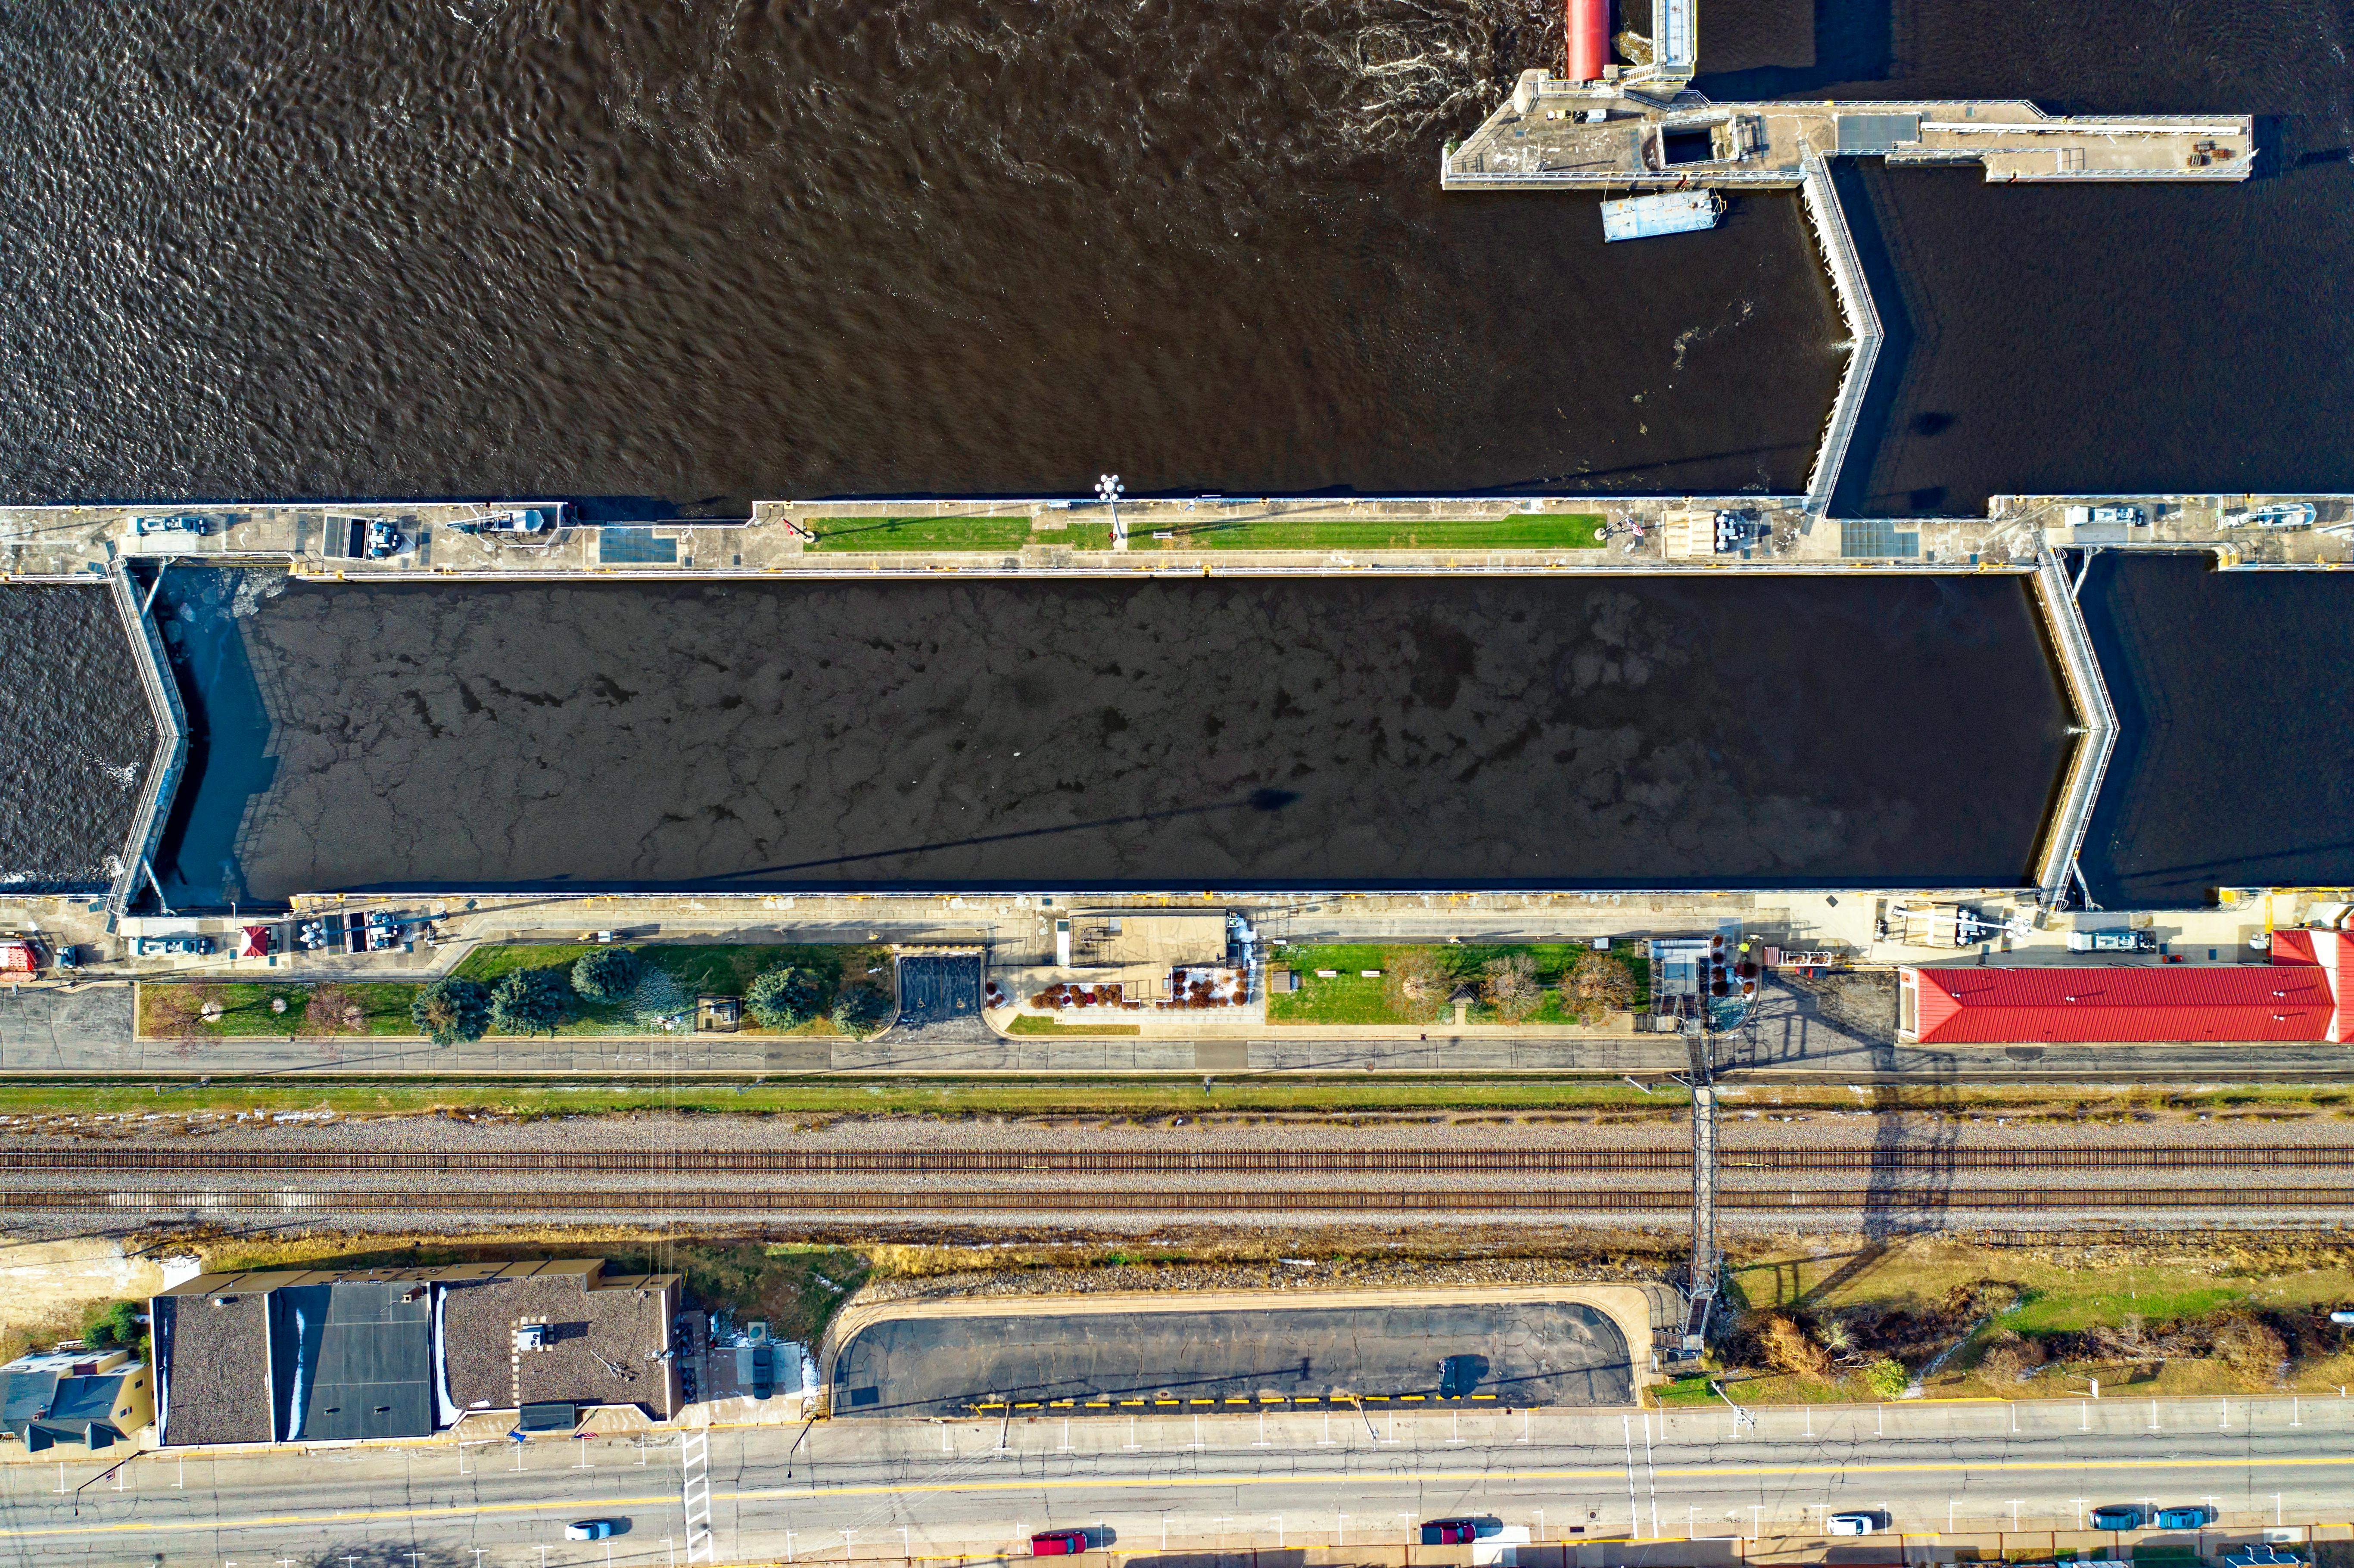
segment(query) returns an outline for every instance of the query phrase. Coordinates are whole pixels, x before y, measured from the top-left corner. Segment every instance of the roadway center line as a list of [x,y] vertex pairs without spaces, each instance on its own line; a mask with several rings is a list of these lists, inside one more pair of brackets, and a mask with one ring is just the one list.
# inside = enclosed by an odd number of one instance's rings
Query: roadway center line
[[[1189,1489],[1271,1486],[1490,1483],[1617,1479],[1621,1468],[1502,1471],[1370,1472],[1330,1475],[1046,1478],[1005,1481],[847,1486],[820,1489],[764,1489],[712,1494],[716,1501],[752,1502],[904,1495],[1130,1489]],[[2242,1457],[2174,1460],[2081,1460],[1764,1467],[1734,1465],[1660,1469],[1659,1475],[1735,1478],[1828,1475],[2128,1470],[2192,1470],[2218,1468],[2354,1467],[2354,1454],[2253,1460]],[[205,1521],[116,1523],[0,1531],[0,1540],[142,1532],[181,1532],[574,1510],[588,1506],[669,1506],[671,1494],[646,1497],[580,1499],[267,1516]]]

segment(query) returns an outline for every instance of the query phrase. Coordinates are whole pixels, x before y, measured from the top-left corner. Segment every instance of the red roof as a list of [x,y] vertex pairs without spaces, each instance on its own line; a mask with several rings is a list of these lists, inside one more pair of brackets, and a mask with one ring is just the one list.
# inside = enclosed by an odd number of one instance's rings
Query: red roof
[[2063,1042],[2311,1041],[2330,1040],[2339,1021],[2336,996],[2321,967],[2287,958],[2270,965],[1916,969],[1916,1039],[1925,1044]]
[[2333,1020],[2326,1039],[2332,1043],[2343,1043],[2354,1036],[2354,936],[2333,930],[2285,929],[2274,932],[2271,948],[2272,960],[2275,965],[2316,965],[2330,990],[2335,1005]]

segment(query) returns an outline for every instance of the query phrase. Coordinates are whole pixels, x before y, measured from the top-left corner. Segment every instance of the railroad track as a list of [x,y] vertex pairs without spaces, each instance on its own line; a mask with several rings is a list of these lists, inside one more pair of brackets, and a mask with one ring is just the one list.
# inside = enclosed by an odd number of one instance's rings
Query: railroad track
[[[1095,1189],[1006,1192],[755,1192],[699,1189],[542,1192],[303,1191],[274,1188],[51,1189],[0,1191],[0,1213],[103,1212],[122,1215],[457,1213],[500,1215],[556,1213],[665,1217],[864,1215],[1018,1213],[1029,1219],[1108,1213],[1541,1213],[1571,1215],[1684,1212],[1691,1202],[1686,1190],[1252,1190]],[[2354,1189],[2306,1186],[2153,1189],[1886,1188],[1873,1191],[1785,1189],[1724,1192],[1716,1200],[1720,1210],[1759,1212],[2137,1211],[2218,1209],[2354,1210]]]
[[[1683,1149],[1453,1150],[1259,1150],[1119,1152],[662,1150],[470,1151],[271,1150],[194,1145],[184,1147],[0,1148],[0,1177],[11,1171],[165,1174],[563,1175],[978,1176],[1038,1174],[1095,1175],[1416,1174],[1686,1172],[1691,1160]],[[1914,1145],[1884,1149],[1720,1150],[1721,1171],[1946,1173],[1998,1171],[2354,1168],[2354,1146],[2179,1146],[2069,1148],[2020,1145],[1948,1148]]]

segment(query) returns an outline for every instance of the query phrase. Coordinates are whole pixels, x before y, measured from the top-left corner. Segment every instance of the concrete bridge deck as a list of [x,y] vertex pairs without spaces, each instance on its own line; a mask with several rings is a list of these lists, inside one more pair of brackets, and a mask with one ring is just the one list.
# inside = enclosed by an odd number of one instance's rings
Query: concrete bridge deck
[[1895,164],[1979,164],[1990,183],[2161,180],[2240,182],[2252,173],[2255,146],[2252,116],[2050,116],[2027,101],[1812,101],[1716,103],[1688,89],[1668,98],[1612,83],[1573,83],[1532,70],[1488,121],[1442,158],[1441,183],[1447,189],[1642,188],[1678,186],[1768,189],[1798,186],[1808,157],[1880,156]]
[[[2338,569],[2354,565],[2354,494],[2199,494],[1999,495],[1982,517],[1825,518],[1809,496],[1740,493],[1713,496],[1596,496],[1417,498],[1178,498],[1122,502],[1125,547],[1116,547],[1102,506],[1059,500],[759,501],[749,521],[566,528],[549,547],[514,547],[456,533],[449,524],[482,507],[441,503],[182,504],[215,524],[209,535],[135,536],[132,520],[154,506],[0,507],[0,581],[100,581],[115,559],[278,566],[312,577],[351,580],[489,580],[977,575],[1302,575],[1697,571],[2031,570],[2041,548],[2211,552],[2221,567]],[[319,549],[321,516],[379,515],[417,538],[418,547],[384,561],[330,557]],[[880,549],[813,547],[808,534],[908,518],[941,524],[930,542]],[[2267,505],[2302,501],[2316,509],[2310,525],[2274,529],[2241,521]],[[2093,523],[2071,508],[2133,507],[2139,524]],[[1735,514],[1738,535],[1718,548],[1718,512]]]

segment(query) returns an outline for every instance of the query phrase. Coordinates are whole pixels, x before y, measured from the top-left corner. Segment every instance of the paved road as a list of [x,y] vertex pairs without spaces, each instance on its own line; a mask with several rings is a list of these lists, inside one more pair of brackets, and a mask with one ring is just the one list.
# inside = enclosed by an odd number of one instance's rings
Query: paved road
[[[1032,1073],[1049,1075],[1131,1073],[1407,1072],[1450,1075],[1540,1072],[1659,1079],[1689,1069],[1685,1046],[1670,1035],[1568,1041],[1519,1041],[1433,1033],[1428,1041],[1320,1038],[1307,1030],[1273,1038],[1210,1041],[943,1039],[896,1031],[872,1044],[710,1034],[671,1039],[494,1039],[443,1049],[420,1041],[350,1039],[323,1043],[251,1042],[189,1046],[133,1040],[130,989],[111,986],[78,991],[0,991],[0,1074],[147,1075],[177,1079],[196,1075],[300,1078],[359,1075],[714,1075]],[[2329,1044],[1902,1047],[1861,1035],[1823,1016],[1806,995],[1772,984],[1755,1040],[1727,1039],[1720,1049],[1734,1075],[1826,1082],[2325,1082],[2354,1076],[2354,1057]]]
[[[990,1554],[1045,1526],[1099,1529],[1124,1555],[1311,1546],[1394,1547],[1420,1519],[1483,1514],[1551,1541],[1627,1542],[1592,1554],[1591,1563],[1734,1561],[1739,1538],[1810,1532],[1822,1510],[1882,1509],[1907,1537],[2075,1529],[2083,1507],[2118,1501],[2211,1505],[2221,1517],[2208,1542],[2260,1535],[2266,1527],[2346,1520],[2354,1483],[2354,1401],[2149,1402],[2115,1399],[2028,1405],[1924,1404],[1767,1411],[1746,1431],[1725,1411],[1206,1418],[837,1423],[816,1426],[789,1462],[797,1427],[725,1430],[712,1438],[710,1475],[718,1562]],[[668,1564],[684,1555],[678,1446],[665,1436],[642,1451],[626,1440],[452,1450],[445,1446],[196,1459],[149,1457],[83,1492],[77,1518],[69,1489],[101,1473],[94,1460],[0,1465],[0,1560],[13,1563],[334,1564],[472,1568],[560,1568],[606,1563],[606,1543],[566,1544],[562,1521],[588,1514],[628,1518],[613,1564]]]

